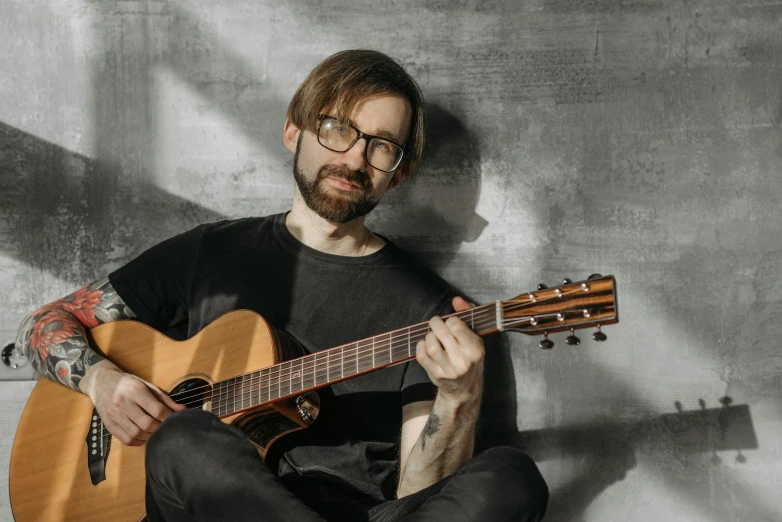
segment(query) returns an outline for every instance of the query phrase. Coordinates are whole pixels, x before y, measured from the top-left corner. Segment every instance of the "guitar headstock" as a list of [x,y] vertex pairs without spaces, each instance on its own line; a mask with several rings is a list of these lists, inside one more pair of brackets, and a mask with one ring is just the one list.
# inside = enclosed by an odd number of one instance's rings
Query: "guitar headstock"
[[502,331],[516,331],[530,335],[544,335],[539,347],[546,349],[553,348],[554,342],[548,339],[548,334],[564,331],[571,331],[566,340],[567,345],[580,345],[580,339],[575,335],[574,330],[594,327],[598,330],[592,336],[595,341],[604,341],[608,337],[600,330],[603,326],[618,323],[618,311],[616,295],[616,283],[614,277],[593,274],[586,280],[575,282],[565,279],[562,285],[550,288],[544,285],[539,285],[537,290],[520,295],[513,299],[502,302]]

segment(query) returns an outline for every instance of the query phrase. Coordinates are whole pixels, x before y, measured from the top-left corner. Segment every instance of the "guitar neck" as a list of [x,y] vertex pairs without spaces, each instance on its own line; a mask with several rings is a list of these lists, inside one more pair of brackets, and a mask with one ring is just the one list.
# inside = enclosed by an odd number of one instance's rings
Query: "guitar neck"
[[[366,373],[410,360],[415,357],[415,345],[430,332],[429,322],[424,322],[319,352],[215,383],[212,398],[212,411],[222,417],[244,410],[297,395]],[[536,335],[571,330],[570,341],[578,344],[579,340],[572,335],[572,331],[594,325],[600,327],[618,322],[615,294],[615,281],[613,277],[595,274],[587,280],[574,283],[569,280],[559,287],[548,288],[541,284],[537,291],[526,293],[508,301],[497,301],[449,315],[461,318],[478,335],[484,336],[500,331],[516,331],[530,335]],[[605,335],[600,332],[595,334],[595,340],[605,340]],[[554,344],[546,339],[546,344],[541,343],[541,347],[549,348]]]
[[[220,417],[311,391],[363,374],[407,361],[415,357],[415,347],[418,341],[423,340],[430,331],[428,322],[424,322],[280,363],[260,370],[215,383],[213,388],[212,411]],[[452,314],[443,318],[455,316],[460,318],[478,334],[484,336],[499,331],[501,303],[496,302]]]

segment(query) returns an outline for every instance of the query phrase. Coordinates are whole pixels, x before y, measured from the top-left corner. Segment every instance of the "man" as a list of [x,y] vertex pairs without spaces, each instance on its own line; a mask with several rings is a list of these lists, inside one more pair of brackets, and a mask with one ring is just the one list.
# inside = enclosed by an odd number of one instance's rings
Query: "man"
[[[423,150],[425,127],[424,104],[416,84],[394,60],[375,51],[344,51],[328,58],[314,69],[292,99],[283,131],[284,144],[294,155],[295,196],[290,213],[203,225],[159,244],[107,277],[34,312],[21,326],[19,342],[41,374],[90,396],[109,431],[125,445],[147,444],[147,510],[150,521],[235,520],[541,520],[549,493],[530,457],[512,448],[493,448],[473,458],[474,433],[481,399],[484,348],[482,340],[456,317],[443,321],[439,316],[471,306],[439,278],[364,224],[364,216],[406,176],[411,176]],[[255,309],[273,325],[293,335],[310,353],[430,319],[430,333],[416,347],[416,360],[337,383],[324,393],[323,411],[312,427],[278,441],[279,458],[268,467],[239,429],[224,424],[208,412],[184,409],[158,388],[120,370],[88,346],[84,330],[112,320],[135,318],[160,330],[190,337],[225,312],[239,308]]]

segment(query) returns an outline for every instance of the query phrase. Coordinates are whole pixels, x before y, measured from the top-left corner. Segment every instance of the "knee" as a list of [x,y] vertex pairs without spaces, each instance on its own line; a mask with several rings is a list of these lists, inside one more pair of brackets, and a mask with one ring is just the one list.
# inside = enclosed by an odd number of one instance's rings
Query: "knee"
[[153,473],[158,466],[168,466],[180,460],[186,460],[196,454],[203,454],[199,449],[205,444],[209,444],[207,434],[214,423],[221,423],[216,417],[209,413],[201,410],[185,410],[173,414],[164,421],[146,443],[145,459],[148,470]]
[[515,492],[519,496],[515,498],[524,505],[524,511],[528,513],[540,513],[541,518],[545,510],[548,502],[549,494],[547,485],[538,468],[532,458],[521,450],[511,447],[495,447],[486,450],[475,457],[476,465],[486,470],[490,470],[492,481],[496,487],[495,491]]

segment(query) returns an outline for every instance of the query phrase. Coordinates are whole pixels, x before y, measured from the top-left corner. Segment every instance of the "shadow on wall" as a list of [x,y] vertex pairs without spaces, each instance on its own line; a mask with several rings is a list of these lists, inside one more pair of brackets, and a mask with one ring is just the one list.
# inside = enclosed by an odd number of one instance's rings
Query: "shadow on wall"
[[[170,217],[179,216],[180,222],[191,223],[220,220],[224,217],[193,202],[171,195],[148,183],[118,191],[95,186],[96,180],[123,175],[121,170],[72,152],[0,122],[0,211],[8,226],[3,242],[3,253],[24,263],[36,271],[47,272],[75,286],[84,284],[104,275],[107,266],[113,266],[139,253],[139,247],[149,246],[138,240],[139,235],[152,242],[182,231]],[[93,211],[93,201],[100,201],[101,210]]]
[[476,241],[488,223],[476,211],[481,189],[481,160],[478,141],[473,134],[457,116],[440,105],[437,100],[430,100],[427,104],[428,129],[426,146],[422,160],[413,180],[406,180],[388,194],[367,221],[370,226],[377,226],[386,235],[390,235],[397,244],[436,271],[441,273],[455,257],[462,243]]
[[623,422],[611,419],[597,420],[587,424],[520,432],[512,443],[524,449],[538,462],[565,456],[578,460],[579,475],[552,492],[552,502],[547,514],[552,520],[574,522],[582,520],[582,514],[593,500],[615,482],[623,480],[627,472],[636,467],[636,454],[687,462],[687,467],[706,470],[719,466],[723,463],[716,451],[736,451],[736,464],[747,462],[741,450],[758,449],[758,443],[748,405],[732,405],[730,397],[722,397],[722,408],[706,408],[704,400],[699,400],[701,410],[683,411],[680,403],[676,403],[678,412],[651,417],[644,420]]

